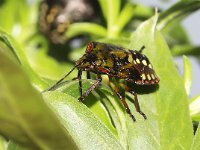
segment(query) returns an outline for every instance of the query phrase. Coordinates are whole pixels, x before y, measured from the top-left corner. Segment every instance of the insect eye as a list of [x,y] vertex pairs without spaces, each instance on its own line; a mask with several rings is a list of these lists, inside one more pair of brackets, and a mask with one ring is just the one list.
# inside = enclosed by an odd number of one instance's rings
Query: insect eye
[[87,53],[91,53],[90,52],[93,47],[93,44],[91,42],[89,43],[88,44],[85,52]]

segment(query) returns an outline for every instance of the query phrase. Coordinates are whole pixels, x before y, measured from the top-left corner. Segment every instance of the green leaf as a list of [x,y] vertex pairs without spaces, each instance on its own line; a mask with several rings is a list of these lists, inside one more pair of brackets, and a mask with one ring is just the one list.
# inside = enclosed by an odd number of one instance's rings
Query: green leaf
[[200,46],[198,46],[194,47],[193,45],[189,44],[184,44],[180,45],[175,45],[172,49],[171,51],[174,56],[187,55],[191,55],[195,56],[200,55]]
[[190,93],[192,82],[192,67],[189,59],[185,56],[183,56],[184,65],[183,80],[183,81],[187,95],[191,94]]
[[[49,103],[51,108],[53,109],[60,119],[60,121],[68,131],[69,131],[79,148],[84,149],[97,149],[95,148],[102,149],[123,149],[119,142],[109,129],[103,124],[100,121],[85,105],[81,103],[75,98],[67,94],[60,92],[53,91],[49,92],[45,92],[43,95],[47,103]],[[70,86],[67,90],[72,90]],[[78,96],[80,94],[73,93]]]
[[5,150],[25,150],[25,148],[23,148],[17,144],[12,141],[9,141],[7,147],[7,149]]
[[[107,86],[103,85],[99,88],[101,89],[93,91],[86,99],[86,100],[85,104],[89,107],[92,112],[96,114],[113,133],[116,134],[112,126],[108,120],[110,115],[114,123],[117,130],[119,140],[122,146],[126,148],[128,147],[126,129],[126,121],[125,114],[126,114],[117,96],[113,97],[113,94]],[[80,97],[78,81],[70,81],[60,84],[57,88],[56,86],[56,91],[63,92],[78,99]],[[94,82],[94,80],[82,80],[83,88],[82,86],[83,91],[86,91]],[[99,108],[99,100],[106,105],[106,110],[109,110],[109,115],[105,112],[105,108],[101,106]],[[96,93],[95,95],[96,91],[97,91],[98,94],[100,91],[100,98]]]
[[[4,28],[7,32],[12,33],[13,27],[13,26],[16,22],[15,23],[16,19],[16,16],[12,14],[15,14],[16,12],[16,4],[14,4],[12,0],[6,0],[8,1],[4,1],[2,5],[1,3],[0,16],[2,18],[4,18],[6,15],[6,19],[5,19],[2,21],[0,21],[0,26]],[[21,2],[17,3],[17,4],[21,4],[19,3]]]
[[111,38],[115,37],[118,32],[118,29],[116,25],[120,12],[121,6],[121,0],[99,0],[100,5],[104,16],[107,22],[108,33],[107,34],[108,37]]
[[199,125],[194,138],[193,141],[192,145],[190,149],[191,150],[199,150],[200,146],[200,128],[199,130],[200,125]]
[[101,37],[103,37],[107,35],[107,32],[105,28],[100,25],[93,23],[75,23],[71,24],[65,34],[67,38],[71,38],[75,36],[80,35],[84,33],[95,35]]
[[[43,46],[41,49],[37,49],[33,48],[26,52],[29,59],[30,64],[33,70],[39,75],[44,78],[50,79],[53,80],[57,80],[67,72],[72,64],[61,62],[56,61],[55,59],[48,55]],[[52,67],[49,67],[50,66]]]
[[189,109],[190,107],[190,114],[193,120],[198,121],[200,121],[200,95],[198,95],[196,96],[190,100]]
[[178,2],[168,9],[166,11],[162,12],[159,18],[159,22],[157,26],[157,27],[159,30],[163,30],[166,26],[171,27],[167,24],[171,24],[173,22],[179,21],[189,15],[192,14],[192,13],[200,8],[200,1],[198,0],[194,0],[196,1],[182,1]]
[[136,6],[131,3],[126,3],[121,12],[118,18],[117,24],[116,26],[118,29],[118,33],[121,32],[121,31],[128,22],[130,22],[130,21],[132,18],[134,14],[134,9]]
[[[173,48],[177,46],[181,46],[183,48],[186,44],[186,42],[188,46],[190,44],[190,40],[187,33],[186,34],[185,28],[180,24],[182,23],[177,23],[175,24],[169,26],[171,27],[165,28],[166,29],[162,30],[162,34],[163,34],[169,46]],[[181,52],[184,52],[184,50],[181,51],[181,48],[180,51]],[[170,50],[173,51],[173,50],[174,49]]]
[[[132,49],[140,49],[144,44],[145,48],[144,52],[151,62],[160,80],[159,86],[157,88],[145,87],[141,91],[142,95],[138,96],[141,105],[141,109],[146,113],[148,119],[145,122],[142,117],[137,115],[138,120],[137,123],[131,123],[127,117],[128,134],[130,147],[130,149],[189,149],[193,138],[192,125],[188,110],[187,97],[182,80],[173,62],[173,60],[168,47],[164,39],[161,34],[156,28],[157,18],[157,14],[154,17],[146,21],[140,25],[132,37],[132,41],[130,47]],[[132,106],[132,111],[134,108]]]
[[31,149],[46,149],[78,149],[67,130],[64,130],[62,126],[56,117],[52,112],[47,106],[43,100],[41,96],[31,85],[28,78],[16,62],[14,62],[12,57],[0,48],[0,104],[0,121],[1,119],[0,128],[0,134],[7,138],[11,139],[20,144]]
[[[110,118],[104,106],[102,106],[101,102],[98,100],[104,101],[105,96],[104,96],[97,94],[96,90],[92,92],[93,93],[89,95],[84,103],[89,107],[91,111],[97,115],[101,121],[103,121],[110,130],[113,131],[114,135],[116,133],[114,128],[110,121]],[[79,84],[77,80],[73,81],[68,81],[64,82],[58,86],[54,88],[57,90],[55,91],[62,92],[63,92],[77,99],[80,97]],[[86,80],[82,79],[82,90],[85,91],[93,84],[95,80]],[[103,88],[105,88],[105,86],[100,87]]]
[[101,10],[106,21],[107,23],[108,21],[108,11],[107,10],[108,8],[107,4],[108,6],[107,0],[98,0],[99,4],[100,4]]
[[[36,23],[38,8],[38,2],[35,2],[39,0],[37,0],[33,2],[29,2],[26,0],[21,0],[17,3],[13,3],[13,1],[11,0],[5,0],[7,1],[2,1],[0,7],[0,18],[7,18],[0,21],[0,27],[2,27],[6,32],[10,33],[13,37],[17,38],[19,43],[24,42],[23,40],[35,32],[36,27],[35,29],[34,23]],[[31,31],[30,29],[31,27]]]
[[106,90],[104,88],[103,91],[104,93],[105,91],[107,99],[105,100],[103,100],[106,105],[107,109],[108,108],[110,116],[112,117],[113,122],[115,125],[118,135],[120,143],[127,149],[128,149],[129,145],[128,146],[128,141],[127,141],[129,137],[127,136],[126,119],[125,115],[127,115],[122,106],[118,97],[117,96],[113,97],[113,95]]
[[141,18],[148,18],[154,15],[154,11],[155,13],[154,9],[150,8],[150,7],[138,4],[137,5],[137,6],[134,11],[135,12],[135,16]]
[[0,135],[0,150],[6,150],[7,141],[2,137]]
[[115,24],[119,16],[120,11],[121,7],[121,0],[106,0],[107,4],[108,18],[107,22],[108,24],[108,28],[112,28]]
[[121,0],[99,0],[100,5],[105,18],[107,22],[108,28],[112,27],[115,24],[119,14],[121,5]]
[[43,80],[34,72],[30,66],[26,56],[25,56],[24,52],[20,47],[16,41],[9,35],[1,29],[0,30],[0,41],[2,41],[5,45],[6,43],[6,45],[16,58],[23,67],[26,72],[29,76],[32,82],[36,87],[42,91],[43,90],[47,88],[48,86],[48,84]]

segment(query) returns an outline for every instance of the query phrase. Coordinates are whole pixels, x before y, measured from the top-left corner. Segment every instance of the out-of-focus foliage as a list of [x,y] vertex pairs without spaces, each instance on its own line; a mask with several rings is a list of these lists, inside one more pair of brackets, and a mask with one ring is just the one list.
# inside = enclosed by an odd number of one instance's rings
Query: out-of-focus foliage
[[[187,56],[183,56],[184,66],[183,76],[179,75],[173,60],[173,56],[191,55],[199,57],[199,47],[194,47],[180,22],[200,8],[200,1],[179,1],[166,10],[159,10],[126,0],[92,0],[86,1],[76,0],[68,2],[64,0],[41,1],[37,0],[33,1],[21,0],[16,2],[12,0],[1,0],[0,5],[0,125],[0,149],[5,150],[40,149],[135,149],[198,149],[200,144],[199,140],[199,128],[193,136],[192,120],[198,122],[200,118],[200,110],[199,95],[190,100],[190,90],[192,82],[192,73],[190,61]],[[112,92],[108,86],[103,82],[101,87],[88,96],[83,104],[78,102],[79,94],[78,81],[68,81],[77,76],[77,71],[72,72],[66,81],[61,84],[54,91],[42,92],[75,66],[73,62],[83,55],[86,44],[90,41],[98,41],[118,45],[132,49],[140,49],[144,44],[145,48],[144,53],[151,61],[157,74],[161,78],[158,88],[148,87],[138,87],[140,104],[148,119],[144,120],[135,110],[132,102],[133,96],[126,93],[126,100],[138,121],[134,123],[126,113],[119,100]],[[83,79],[83,91],[87,89],[94,83],[94,79]]]

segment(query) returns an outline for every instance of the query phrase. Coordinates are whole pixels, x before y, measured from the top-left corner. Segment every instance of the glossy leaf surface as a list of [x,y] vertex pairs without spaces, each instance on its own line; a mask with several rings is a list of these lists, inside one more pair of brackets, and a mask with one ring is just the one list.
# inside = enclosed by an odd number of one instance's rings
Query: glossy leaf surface
[[11,139],[21,144],[30,149],[67,149],[67,148],[78,149],[67,130],[64,130],[63,127],[55,116],[52,112],[46,105],[43,100],[41,96],[31,85],[28,78],[19,65],[14,62],[12,56],[8,55],[0,48],[0,90],[0,103],[1,101],[0,110],[0,133],[6,137]]

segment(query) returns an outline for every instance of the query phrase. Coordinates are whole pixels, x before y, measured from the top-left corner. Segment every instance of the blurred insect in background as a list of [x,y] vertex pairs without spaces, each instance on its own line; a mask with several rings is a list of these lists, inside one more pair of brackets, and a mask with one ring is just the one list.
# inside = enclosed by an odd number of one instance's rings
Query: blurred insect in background
[[98,9],[98,4],[97,0],[43,0],[40,4],[39,12],[38,27],[40,32],[51,42],[56,44],[58,43],[62,44],[66,42],[68,39],[66,39],[65,35],[64,35],[66,31],[72,23],[84,21],[90,21],[95,18],[95,14]]
[[[139,85],[154,85],[159,83],[159,79],[156,74],[149,60],[146,56],[142,54],[142,50],[146,47],[143,46],[139,51],[126,49],[124,48],[109,44],[96,42],[90,42],[87,46],[85,53],[76,63],[75,67],[61,79],[51,87],[47,90],[52,90],[58,85],[76,68],[78,69],[78,74],[77,78],[79,81],[80,96],[79,100],[82,101],[97,87],[101,84],[102,79],[101,75],[105,74],[109,77],[110,81],[113,78],[118,79],[122,79],[129,83],[133,83]],[[89,79],[90,73],[91,72],[97,75],[97,79],[90,87],[90,88],[83,93],[82,90],[82,82],[81,80],[83,71],[87,71]],[[136,120],[130,110],[128,105],[125,100],[125,98],[121,93],[120,89],[120,85],[115,84],[114,86],[110,84],[111,89],[115,92],[121,101],[126,111],[131,117],[135,122]],[[134,89],[133,89],[127,84],[123,84],[124,90],[131,93],[134,97],[134,104],[137,112],[139,112],[145,120],[147,118],[145,114],[141,111],[137,96],[137,94]]]

